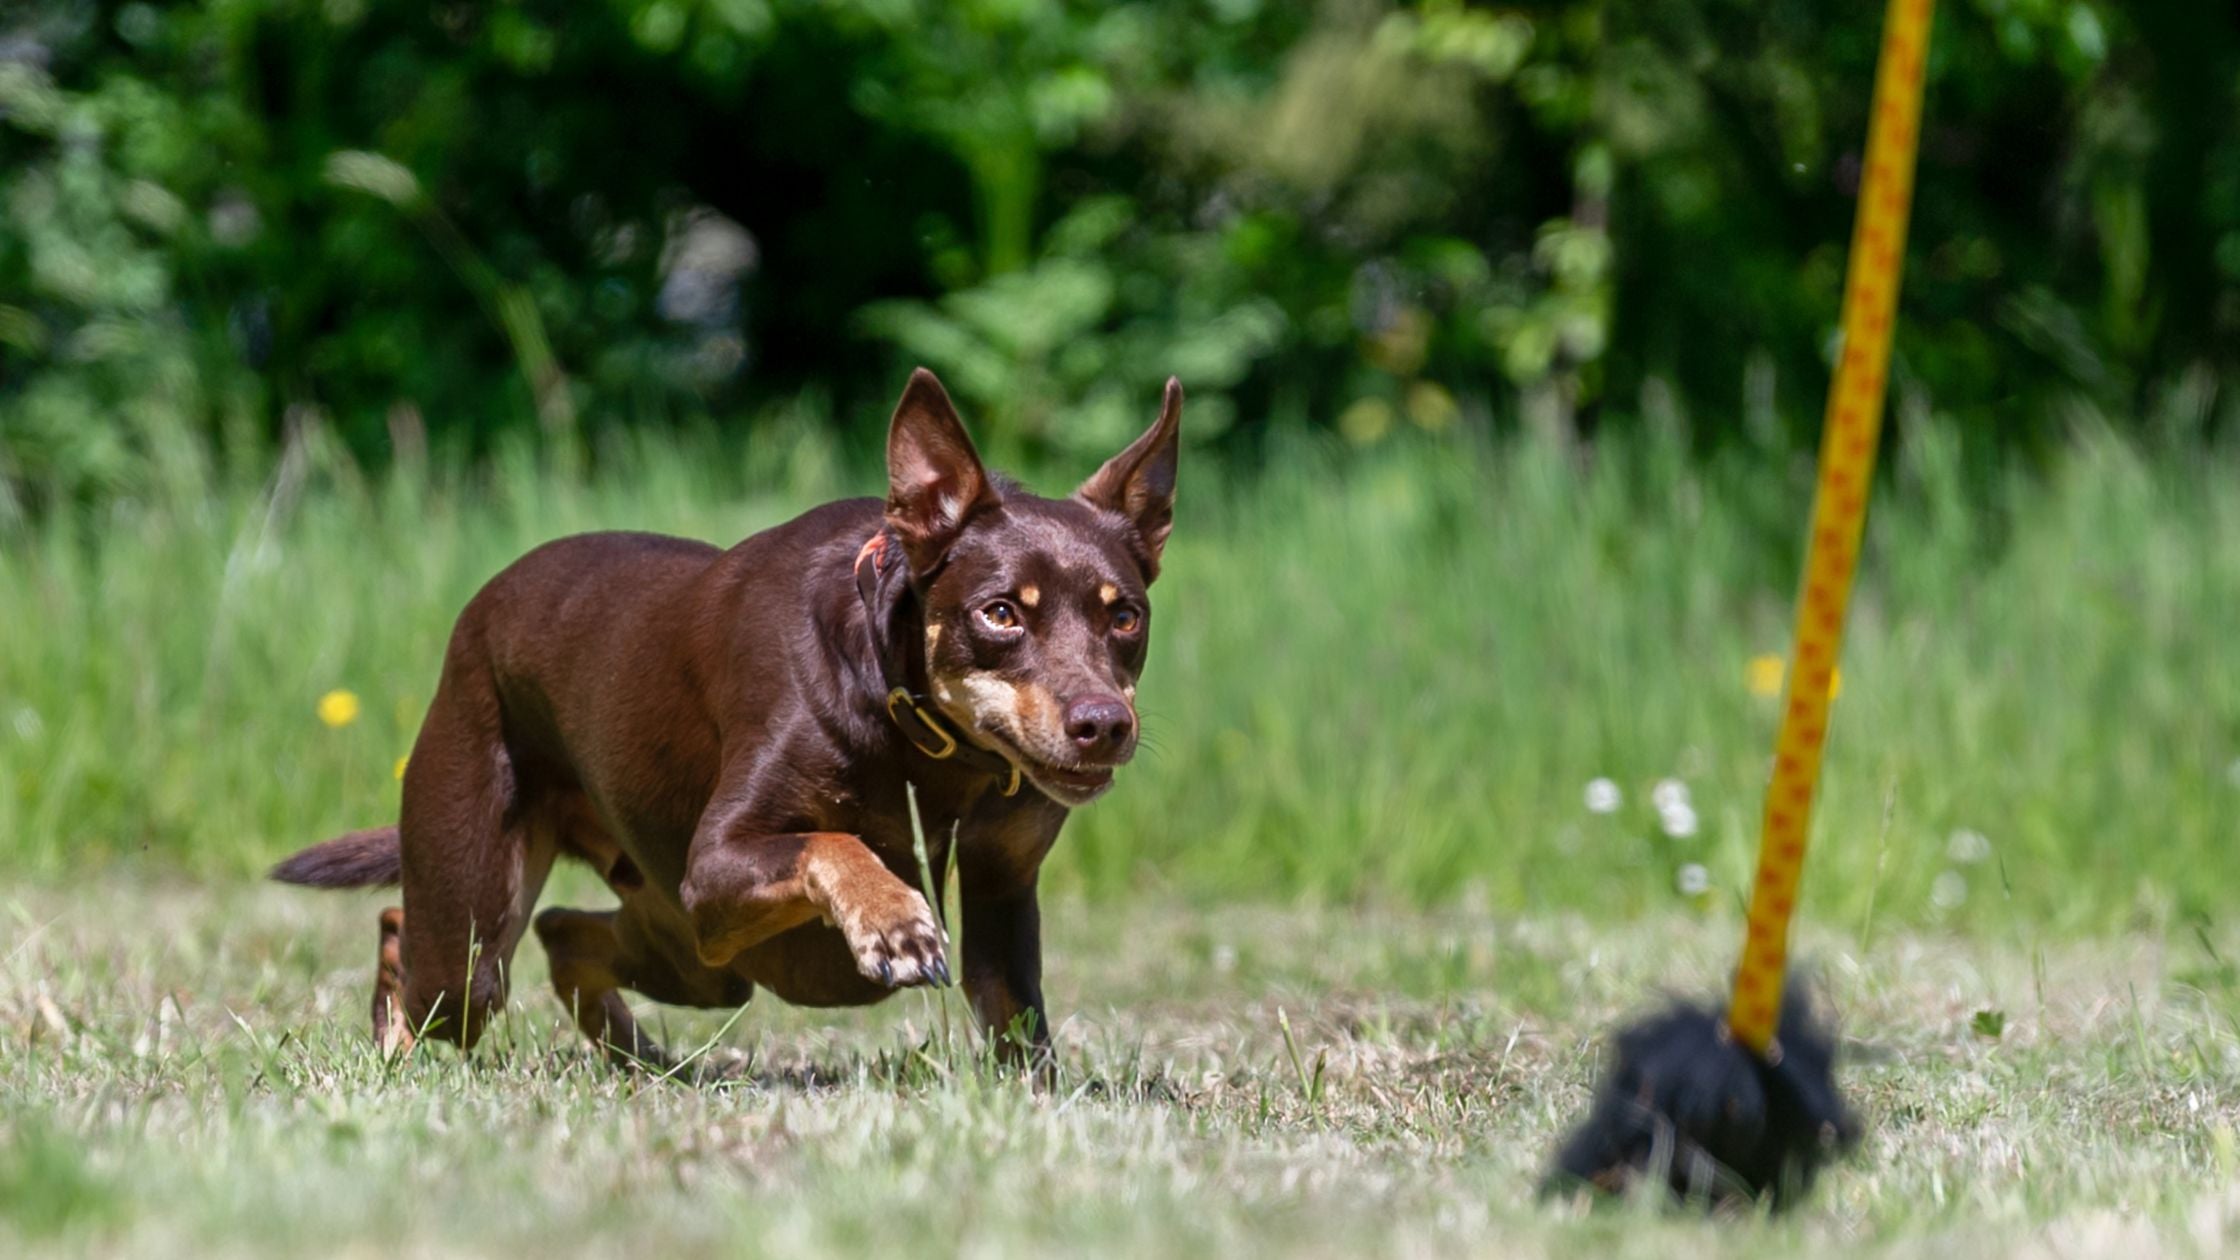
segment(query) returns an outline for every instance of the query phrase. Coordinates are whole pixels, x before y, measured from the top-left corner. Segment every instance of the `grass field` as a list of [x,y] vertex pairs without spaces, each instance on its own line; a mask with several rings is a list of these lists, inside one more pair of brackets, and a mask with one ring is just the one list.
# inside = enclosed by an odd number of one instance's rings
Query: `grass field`
[[2240,1247],[2240,851],[2240,455],[2208,447],[2149,455],[2091,430],[2046,466],[1986,479],[1947,432],[1914,425],[1875,507],[1804,906],[1807,936],[1850,1035],[1847,1063],[1870,1137],[1803,1213],[1737,1227],[1536,1205],[1530,1189],[1614,1022],[1668,985],[1703,992],[1727,969],[1746,884],[1810,466],[1806,452],[1737,450],[1702,461],[1655,432],[1579,454],[1532,443],[1409,440],[1346,458],[1283,440],[1249,476],[1189,464],[1144,693],[1147,752],[1066,834],[1046,871],[1064,1079],[1045,1097],[978,1070],[953,1010],[913,993],[872,1014],[814,1015],[759,1001],[721,1038],[722,1017],[670,1015],[670,1040],[741,1067],[734,1082],[647,1084],[603,1070],[565,1037],[532,947],[491,1052],[380,1063],[362,1031],[375,901],[258,889],[253,874],[303,842],[384,818],[452,616],[481,581],[534,542],[588,527],[658,528],[726,541],[873,480],[817,442],[773,439],[743,452],[646,447],[610,451],[587,480],[514,459],[472,476],[408,467],[370,480],[313,437],[271,479],[0,538],[0,1197],[0,1251],[362,1255],[865,1250],[1586,1254],[2203,1254]]
[[[1826,985],[1845,1014],[1852,1095],[1871,1120],[1864,1147],[1788,1217],[1711,1226],[1620,1206],[1597,1214],[1534,1200],[1532,1186],[1562,1128],[1583,1104],[1602,1032],[1666,981],[1716,974],[1731,947],[1724,929],[1668,913],[1614,929],[1567,917],[1241,907],[1205,915],[1146,900],[1056,912],[1050,965],[1064,1071],[1048,1095],[982,1072],[957,1033],[962,1004],[909,993],[872,1012],[813,1015],[758,998],[707,1059],[737,1076],[727,1084],[646,1083],[607,1070],[579,1045],[529,948],[497,1044],[468,1064],[446,1050],[385,1065],[362,1031],[374,900],[257,888],[129,884],[15,890],[0,987],[0,1250],[154,1255],[891,1254],[1729,1255],[2195,1255],[2240,1248],[2240,989],[2204,943],[2123,938],[2021,951],[1904,932],[1871,943],[1815,937]],[[723,1017],[669,1017],[672,1045],[703,1044]]]

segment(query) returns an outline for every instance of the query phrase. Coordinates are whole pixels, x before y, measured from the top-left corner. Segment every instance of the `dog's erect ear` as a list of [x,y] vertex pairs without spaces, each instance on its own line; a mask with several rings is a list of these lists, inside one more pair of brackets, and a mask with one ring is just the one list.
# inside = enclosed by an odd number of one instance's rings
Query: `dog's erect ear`
[[945,390],[933,373],[922,367],[913,372],[891,421],[887,454],[890,482],[885,518],[903,546],[914,572],[932,569],[972,514],[1001,502]]
[[1085,482],[1076,496],[1093,506],[1122,515],[1134,523],[1142,539],[1147,560],[1147,579],[1156,577],[1163,548],[1171,530],[1179,447],[1179,423],[1184,394],[1178,380],[1171,377],[1166,385],[1161,413],[1156,423]]

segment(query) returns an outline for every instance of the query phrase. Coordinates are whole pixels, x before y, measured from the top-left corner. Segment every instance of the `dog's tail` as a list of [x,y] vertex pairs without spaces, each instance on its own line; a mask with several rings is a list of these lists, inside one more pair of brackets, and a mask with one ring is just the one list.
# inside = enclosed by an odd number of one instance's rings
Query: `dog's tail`
[[391,825],[354,831],[305,849],[280,862],[269,873],[269,877],[279,882],[319,888],[358,888],[395,885],[401,881],[401,849],[398,827]]

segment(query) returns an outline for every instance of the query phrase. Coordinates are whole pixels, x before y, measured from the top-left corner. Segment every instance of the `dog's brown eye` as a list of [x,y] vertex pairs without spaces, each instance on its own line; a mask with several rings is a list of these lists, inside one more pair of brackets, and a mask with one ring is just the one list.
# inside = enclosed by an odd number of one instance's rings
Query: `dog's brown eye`
[[1018,628],[1020,623],[1016,609],[1009,601],[999,600],[990,603],[982,608],[979,615],[988,626],[999,631],[1008,631]]
[[1142,625],[1142,615],[1136,608],[1122,606],[1111,609],[1111,625],[1114,632],[1125,635],[1134,634]]

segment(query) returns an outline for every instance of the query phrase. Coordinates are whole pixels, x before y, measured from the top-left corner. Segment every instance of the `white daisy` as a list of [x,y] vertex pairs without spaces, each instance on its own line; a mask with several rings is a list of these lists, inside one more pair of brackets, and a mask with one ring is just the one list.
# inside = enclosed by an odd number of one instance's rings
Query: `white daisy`
[[1952,861],[1962,864],[1975,864],[1987,860],[1991,854],[1991,843],[1981,832],[1964,828],[1955,831],[1950,835],[1947,848],[1948,856]]
[[1584,793],[1584,805],[1590,812],[1605,815],[1615,813],[1623,803],[1622,791],[1614,781],[1606,777],[1598,777],[1587,783]]

